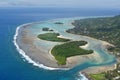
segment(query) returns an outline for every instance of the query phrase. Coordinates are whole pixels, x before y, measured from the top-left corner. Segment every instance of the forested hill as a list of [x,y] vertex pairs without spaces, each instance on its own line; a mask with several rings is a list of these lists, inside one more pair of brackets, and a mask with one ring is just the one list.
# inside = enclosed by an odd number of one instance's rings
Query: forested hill
[[110,50],[116,53],[117,52],[119,52],[120,54],[120,15],[112,17],[106,17],[94,18],[90,18],[78,20],[76,20],[72,23],[75,27],[72,29],[67,30],[67,32],[75,34],[85,35],[87,36],[94,37],[94,38],[106,41],[115,45],[116,47],[109,48],[109,50]]

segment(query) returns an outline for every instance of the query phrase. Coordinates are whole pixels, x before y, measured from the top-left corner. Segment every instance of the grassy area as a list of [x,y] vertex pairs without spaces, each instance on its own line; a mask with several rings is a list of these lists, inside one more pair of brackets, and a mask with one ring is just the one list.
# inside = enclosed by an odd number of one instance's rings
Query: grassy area
[[116,69],[108,71],[105,73],[105,77],[109,80],[120,80],[120,63],[118,63],[116,67]]
[[67,39],[61,38],[56,37],[60,35],[59,33],[47,33],[43,34],[37,35],[39,36],[37,37],[43,40],[51,41],[58,42],[66,42],[71,40]]
[[108,80],[105,78],[105,74],[103,73],[99,73],[101,74],[90,74],[90,77],[94,80]]
[[86,50],[79,47],[80,46],[82,46],[88,43],[84,41],[71,41],[73,42],[68,42],[60,45],[56,45],[51,51],[52,54],[58,62],[59,65],[65,65],[66,63],[66,58],[69,57],[79,55],[83,55],[93,53],[93,50]]
[[103,73],[95,74],[91,74],[89,75],[91,79],[96,80],[120,80],[120,66],[119,68],[120,64],[119,62],[116,67],[116,69],[108,71]]

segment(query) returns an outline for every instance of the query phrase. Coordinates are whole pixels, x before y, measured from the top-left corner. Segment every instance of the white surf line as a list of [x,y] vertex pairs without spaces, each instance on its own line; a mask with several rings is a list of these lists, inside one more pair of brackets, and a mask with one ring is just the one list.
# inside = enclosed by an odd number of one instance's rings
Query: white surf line
[[17,43],[17,38],[19,33],[19,29],[24,26],[29,24],[33,24],[31,23],[26,23],[28,24],[24,24],[17,27],[16,30],[15,34],[13,40],[14,38],[13,42],[16,47],[17,51],[22,55],[22,59],[23,58],[27,61],[29,61],[27,62],[33,64],[33,65],[38,67],[41,68],[49,70],[67,70],[63,68],[55,68],[49,67],[39,63],[40,62],[36,62],[34,61],[27,55],[26,54],[22,49],[20,49],[19,45]]
[[74,79],[79,80],[89,80],[85,75],[80,72],[78,73],[78,77]]

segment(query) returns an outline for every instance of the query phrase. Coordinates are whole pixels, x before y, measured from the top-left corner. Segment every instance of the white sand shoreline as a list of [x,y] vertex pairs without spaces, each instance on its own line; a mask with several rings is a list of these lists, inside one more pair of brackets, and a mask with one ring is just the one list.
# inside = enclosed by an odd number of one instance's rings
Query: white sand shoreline
[[[56,61],[53,55],[51,55],[50,51],[51,51],[50,49],[48,53],[50,54],[45,57],[46,56],[42,56],[48,60],[41,59],[43,58],[39,56],[44,54],[39,53],[38,55],[38,51],[35,56],[34,54],[34,58],[35,58],[39,59],[37,60],[38,62],[33,61],[32,59],[30,60],[30,59],[29,55],[30,56],[32,57],[33,55],[33,53],[30,54],[29,52],[29,54],[27,53],[28,58],[29,56],[29,59],[25,58],[28,60],[29,60],[28,63],[30,61],[30,64],[31,63],[36,65],[34,66],[39,66],[40,68],[44,68],[53,70],[60,69],[71,68],[76,67],[74,66],[81,64],[79,63],[83,63],[85,60],[89,60],[89,58],[98,57],[99,55],[95,53],[89,55],[75,56],[71,57],[67,59],[67,65],[63,66],[58,66],[56,65]],[[86,49],[89,45],[90,44],[87,44],[83,46],[79,46],[82,48]],[[68,38],[61,35],[57,37],[62,38]],[[107,42],[103,42],[105,43],[101,43],[104,45],[109,44]],[[24,42],[26,40],[27,43],[29,41],[27,40],[29,39],[24,39]],[[95,39],[87,36],[86,36],[84,36],[92,39]],[[23,53],[21,53],[23,56],[26,55],[26,54],[24,51],[25,54],[23,55]],[[40,59],[40,63],[42,61],[42,66],[39,62]],[[27,25],[22,25],[22,27],[25,26]],[[50,61],[50,63],[46,61],[50,60],[49,61]],[[26,37],[26,35],[22,35],[25,37]],[[46,66],[44,65],[43,64],[46,64]],[[33,45],[34,44],[30,45],[33,46]],[[33,38],[28,38],[31,39]],[[52,60],[49,59],[51,58]],[[51,67],[46,67],[49,66]],[[17,37],[16,35],[15,37]],[[95,40],[97,40],[96,38]],[[33,52],[35,52],[34,50]],[[49,55],[49,58],[48,57]],[[56,68],[53,68],[54,67]]]
[[[26,61],[27,59],[28,63],[31,63],[35,66],[39,66],[37,67],[42,68],[50,70],[55,70],[60,68],[54,68],[45,66],[42,64],[41,64],[38,62],[33,61],[27,54],[26,56],[26,53],[21,49],[20,48],[17,43],[17,38],[19,34],[18,33],[19,30],[21,26],[19,26],[16,28],[16,32],[14,36],[14,41],[13,42],[16,47],[16,48],[18,51],[23,57],[23,59],[24,57]],[[23,24],[26,25],[28,24]]]

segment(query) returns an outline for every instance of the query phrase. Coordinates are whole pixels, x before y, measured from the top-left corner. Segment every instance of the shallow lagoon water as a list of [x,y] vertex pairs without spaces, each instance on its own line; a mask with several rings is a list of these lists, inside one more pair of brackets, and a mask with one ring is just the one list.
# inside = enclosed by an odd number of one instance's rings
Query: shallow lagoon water
[[[100,65],[98,66],[106,64],[108,64],[106,65],[114,63],[116,60],[115,61],[115,56],[112,55],[107,52],[104,48],[102,44],[102,41],[98,40],[83,36],[79,35],[71,34],[66,32],[66,30],[73,28],[74,26],[70,24],[75,20],[80,19],[82,18],[71,18],[65,19],[67,18],[63,19],[65,18],[61,19],[59,19],[46,21],[42,23],[39,24],[38,22],[37,24],[27,28],[31,28],[29,29],[28,29],[32,35],[36,36],[40,34],[42,34],[45,32],[41,30],[43,29],[41,28],[47,27],[54,30],[54,32],[56,32],[61,33],[59,34],[66,38],[74,40],[83,40],[88,42],[89,43],[89,47],[88,45],[87,49],[91,49],[98,53],[100,57],[100,59],[99,57],[96,61],[96,57],[94,60],[94,58],[88,61],[87,63],[91,64],[89,65],[91,66],[98,65],[96,66]],[[44,41],[45,40],[37,41],[39,40],[35,41],[34,40],[34,44],[40,46],[41,46],[43,47],[44,45],[44,49],[47,49],[43,51],[48,51],[53,47],[58,44],[60,44],[56,42]],[[61,22],[65,24],[53,24],[56,22]]]
[[[41,29],[45,27],[49,27],[49,28],[54,30],[56,32],[60,33],[60,35],[69,39],[76,40],[84,40],[88,42],[89,43],[89,47],[88,45],[87,49],[91,49],[95,51],[99,54],[100,58],[93,58],[84,62],[69,70],[53,70],[59,74],[60,75],[55,75],[58,76],[65,75],[61,77],[60,76],[60,80],[71,80],[76,77],[75,76],[75,75],[80,76],[78,75],[79,71],[83,70],[89,67],[99,66],[108,65],[114,64],[116,61],[115,57],[114,56],[109,54],[103,47],[102,42],[99,40],[94,39],[87,37],[79,35],[72,34],[65,32],[66,30],[75,27],[70,24],[74,19],[75,18],[71,18],[65,19],[63,17],[63,19],[51,21],[47,21],[40,23],[35,24],[29,27],[27,27],[29,34],[29,35],[34,36],[38,37],[36,36],[40,34],[47,33],[41,30]],[[34,45],[43,47],[43,49],[41,50],[49,52],[49,50],[53,47],[58,44],[61,44],[57,42],[53,42],[41,40],[35,40],[34,43]],[[56,22],[61,22],[61,20],[64,24],[63,25],[57,24],[53,24]],[[75,74],[74,76],[71,74]],[[43,66],[42,68],[44,68]],[[75,19],[76,21],[76,18]]]
[[[82,80],[80,79],[86,80],[82,78],[85,77],[80,75],[82,74],[78,74],[78,71],[82,69],[86,68],[90,66],[95,65],[97,66],[97,64],[87,63],[81,64],[80,67],[78,66],[68,71],[63,71],[59,70],[55,71],[51,71],[39,68],[34,66],[26,61],[22,57],[18,52],[16,49],[16,48],[13,43],[13,37],[15,33],[16,29],[16,27],[22,24],[32,22],[41,21],[45,20],[43,21],[59,18],[73,17],[80,16],[80,17],[87,16],[106,16],[115,15],[119,13],[119,10],[98,10],[100,11],[96,10],[87,12],[83,10],[79,9],[70,9],[68,10],[72,12],[68,12],[64,9],[58,9],[40,8],[0,8],[0,37],[1,35],[0,42],[0,64],[1,62],[0,71],[0,80],[49,80]],[[101,52],[103,51],[99,50],[97,50]],[[105,55],[107,55],[106,53]],[[72,14],[69,14],[70,13]],[[112,61],[111,62],[112,64]]]

